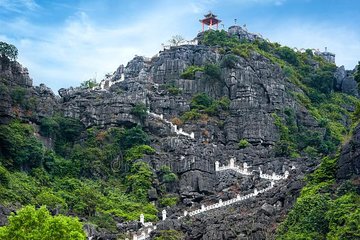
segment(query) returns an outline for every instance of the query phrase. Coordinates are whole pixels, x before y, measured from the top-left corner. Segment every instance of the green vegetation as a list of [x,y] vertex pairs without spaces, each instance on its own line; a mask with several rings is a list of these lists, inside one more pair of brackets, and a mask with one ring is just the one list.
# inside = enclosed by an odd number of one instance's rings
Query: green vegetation
[[177,196],[173,197],[170,195],[169,196],[165,196],[159,200],[159,203],[160,207],[167,207],[167,206],[171,207],[175,205],[176,205],[179,200]]
[[80,86],[81,88],[90,89],[99,85],[98,84],[96,81],[96,79],[90,79],[88,80],[87,80],[81,83]]
[[17,58],[18,54],[18,50],[14,45],[10,44],[9,44],[5,42],[0,41],[0,53],[1,57],[6,57],[10,59],[11,60],[15,61]]
[[147,114],[147,109],[146,105],[142,103],[137,103],[139,104],[135,104],[133,108],[131,109],[131,113],[137,117],[142,121],[144,121],[148,113]]
[[162,166],[160,169],[160,171],[159,176],[163,183],[171,183],[177,181],[178,179],[177,175],[171,171],[170,167],[166,166]]
[[2,146],[0,149],[0,158],[1,164],[9,169],[18,170],[29,170],[32,168],[38,167],[42,165],[43,161],[44,150],[41,143],[37,139],[34,135],[34,131],[33,127],[27,124],[20,123],[19,121],[15,121],[8,125],[0,125],[0,145]]
[[48,209],[64,214],[75,214],[80,217],[84,217],[90,222],[110,230],[115,228],[114,219],[126,221],[138,219],[140,214],[144,213],[147,220],[156,220],[157,208],[148,202],[147,193],[153,183],[154,177],[154,172],[147,163],[138,160],[146,154],[152,154],[156,151],[148,145],[149,137],[139,126],[127,129],[113,127],[106,129],[90,128],[86,130],[82,124],[76,120],[59,116],[41,119],[40,132],[43,136],[52,137],[54,150],[45,149],[36,136],[35,130],[31,125],[15,121],[9,124],[0,126],[0,141],[1,145],[0,154],[0,203],[6,206],[11,205],[15,202],[21,205],[46,205]]
[[223,97],[217,100],[215,100],[206,94],[204,93],[200,93],[195,95],[192,99],[190,104],[191,110],[182,114],[181,119],[183,122],[198,119],[204,116],[204,115],[217,116],[223,112],[228,110],[230,105],[230,101],[227,97]]
[[206,64],[204,67],[204,71],[206,80],[213,82],[216,82],[221,80],[221,70],[219,66],[220,65],[214,64]]
[[251,145],[250,144],[246,139],[241,139],[239,142],[238,146],[240,149],[245,148]]
[[161,230],[159,234],[153,239],[156,240],[180,240],[184,239],[183,235],[182,233],[175,230]]
[[168,85],[167,88],[166,88],[170,95],[177,95],[181,94],[182,90],[181,89],[177,87],[172,85]]
[[18,211],[16,215],[12,213],[9,219],[9,225],[0,228],[0,239],[49,239],[66,240],[70,239],[77,240],[86,240],[86,235],[82,229],[82,225],[77,218],[75,218],[59,215],[52,217],[46,207],[44,206],[36,210],[34,206],[27,206]]
[[181,78],[188,79],[195,79],[195,73],[198,72],[202,72],[204,71],[204,67],[202,67],[193,65],[188,67],[182,72],[181,77]]
[[357,80],[358,86],[359,92],[360,90],[360,62],[359,60],[357,67],[356,65],[356,70],[354,74],[354,78],[356,82]]
[[360,200],[360,195],[356,192],[356,188],[350,180],[339,186],[335,183],[336,165],[337,157],[331,158],[325,157],[317,170],[307,178],[307,185],[303,189],[295,205],[283,223],[279,226],[277,239],[282,240],[289,239],[358,239],[360,236],[360,212],[359,208]]
[[25,96],[27,92],[27,91],[24,87],[16,86],[11,91],[10,95],[15,104],[17,104],[21,106],[23,106],[25,99],[26,101]]

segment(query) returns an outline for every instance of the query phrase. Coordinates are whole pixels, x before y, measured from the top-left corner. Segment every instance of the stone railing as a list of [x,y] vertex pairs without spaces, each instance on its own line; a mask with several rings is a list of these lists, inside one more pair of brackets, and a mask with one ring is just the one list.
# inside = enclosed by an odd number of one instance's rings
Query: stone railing
[[[248,170],[252,167],[246,163],[243,163],[243,166],[241,167],[235,164],[235,160],[234,158],[230,158],[229,165],[225,165],[221,166],[220,165],[218,161],[215,162],[215,171],[219,171],[232,170],[237,172],[243,175],[252,175],[254,171],[250,171]],[[289,171],[285,171],[284,175],[278,175],[274,172],[273,171],[272,175],[266,174],[263,173],[261,169],[262,168],[259,168],[260,172],[260,178],[261,178],[269,180],[276,181],[280,180],[287,179],[289,175]]]
[[178,126],[173,124],[173,123],[165,119],[162,114],[158,115],[160,114],[153,113],[149,111],[148,110],[148,114],[152,117],[160,120],[170,125],[171,129],[171,131],[177,134],[177,135],[181,135],[189,137],[192,139],[194,139],[194,134],[193,132],[189,134],[189,133],[184,132],[182,128],[178,128]]
[[243,196],[240,196],[239,194],[234,198],[230,199],[226,201],[222,201],[220,198],[219,202],[208,206],[203,205],[202,204],[200,209],[194,210],[189,212],[185,211],[184,212],[183,216],[177,218],[180,219],[189,215],[189,216],[193,216],[198,214],[203,213],[207,211],[219,208],[226,206],[243,201],[249,199],[267,191],[273,188],[274,186],[274,181],[273,183],[272,181],[270,186],[259,191],[256,189],[254,189],[254,192]]
[[170,44],[166,45],[162,44],[163,50],[168,50],[172,47],[174,47],[186,45],[198,45],[198,40],[196,39],[192,40],[185,40],[181,41],[176,44]]

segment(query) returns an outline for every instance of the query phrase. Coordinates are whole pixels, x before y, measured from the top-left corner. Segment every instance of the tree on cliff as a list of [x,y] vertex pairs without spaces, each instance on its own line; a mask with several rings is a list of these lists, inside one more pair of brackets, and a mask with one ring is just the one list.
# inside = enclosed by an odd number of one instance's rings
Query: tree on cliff
[[12,213],[12,214],[9,218],[9,225],[0,228],[0,239],[41,239],[48,240],[52,239],[63,240],[71,239],[76,240],[84,240],[86,236],[82,229],[82,225],[77,218],[75,218],[59,215],[52,217],[44,205],[40,208],[36,210],[34,206],[27,206],[18,211],[16,215]]
[[171,36],[173,37],[169,40],[167,41],[172,45],[177,46],[179,45],[184,41],[186,40],[180,35],[174,35],[176,36]]
[[7,42],[0,42],[0,53],[1,57],[6,57],[10,59],[15,61],[18,55],[18,50],[14,45],[6,43]]

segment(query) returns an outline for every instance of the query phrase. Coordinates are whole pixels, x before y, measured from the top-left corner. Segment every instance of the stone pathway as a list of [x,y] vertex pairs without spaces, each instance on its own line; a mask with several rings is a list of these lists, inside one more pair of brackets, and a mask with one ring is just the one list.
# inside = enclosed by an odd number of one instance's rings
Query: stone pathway
[[[262,171],[259,167],[260,174],[260,178],[272,181],[271,182],[270,186],[260,190],[254,189],[254,192],[243,196],[238,195],[234,198],[224,201],[220,199],[218,203],[213,204],[206,206],[201,204],[201,208],[189,212],[185,210],[182,216],[178,217],[179,220],[187,216],[191,217],[211,210],[216,209],[240,202],[251,198],[270,190],[274,187],[276,181],[287,179],[289,175],[289,171],[285,171],[284,175],[277,175],[274,171],[271,175],[262,173]],[[241,167],[235,164],[235,158],[230,158],[229,164],[221,166],[217,160],[215,163],[215,171],[218,172],[231,170],[246,176],[253,175],[254,171],[250,171],[251,166],[244,162]],[[148,222],[144,222],[144,216],[142,213],[140,216],[140,221],[144,226],[139,230],[139,234],[134,234],[132,240],[144,240],[150,237],[150,233],[158,228],[152,223]],[[162,114],[160,115],[148,111],[148,114],[152,117],[160,120],[170,125],[172,131],[179,135],[187,136],[194,140],[194,134],[193,132],[190,134],[185,132],[180,128],[179,130],[176,125],[165,119]],[[162,221],[166,220],[166,210],[162,210]]]

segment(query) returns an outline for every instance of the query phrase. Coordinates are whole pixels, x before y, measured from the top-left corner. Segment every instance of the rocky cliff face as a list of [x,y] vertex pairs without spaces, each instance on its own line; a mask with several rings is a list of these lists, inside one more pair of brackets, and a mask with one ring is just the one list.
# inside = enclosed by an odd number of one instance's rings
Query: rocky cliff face
[[[280,67],[262,56],[254,52],[247,59],[238,57],[236,67],[221,67],[221,79],[217,82],[206,80],[199,72],[195,74],[195,79],[182,79],[180,75],[186,67],[193,65],[204,65],[210,63],[219,64],[225,56],[213,48],[200,45],[196,46],[185,45],[171,48],[161,52],[151,59],[136,56],[125,68],[121,67],[106,80],[105,89],[63,89],[59,91],[62,110],[66,116],[78,118],[87,126],[99,126],[104,127],[114,125],[133,126],[137,124],[143,124],[152,137],[152,146],[157,150],[157,154],[143,160],[149,162],[155,170],[166,164],[179,176],[179,182],[172,186],[171,191],[180,195],[182,201],[180,205],[168,210],[169,215],[175,214],[162,224],[159,229],[175,229],[186,232],[187,239],[230,239],[240,235],[252,239],[263,239],[274,231],[276,224],[292,205],[302,186],[302,177],[315,166],[316,161],[308,159],[290,159],[275,157],[273,149],[280,136],[279,130],[275,125],[272,113],[283,114],[284,109],[290,108],[295,111],[298,123],[308,128],[317,129],[318,125],[305,108],[298,103],[291,93],[302,91],[287,80]],[[282,174],[287,170],[292,170],[292,177],[273,191],[251,201],[201,216],[189,221],[180,221],[175,218],[181,210],[190,207],[198,207],[203,203],[224,200],[234,197],[229,188],[235,187],[240,192],[251,191],[266,184],[258,178],[236,176],[238,180],[215,173],[214,164],[216,160],[223,164],[227,163],[230,157],[235,157],[238,163],[246,162],[256,171],[260,166],[264,172]],[[130,112],[137,103],[144,103],[151,112],[163,114],[164,118],[170,120],[181,115],[190,109],[190,100],[195,94],[204,92],[216,99],[225,96],[230,99],[230,108],[226,114],[197,121],[186,122],[181,126],[186,133],[194,132],[194,139],[174,134],[167,123],[149,116],[143,123]],[[240,150],[237,145],[240,139],[247,139],[251,146]],[[177,95],[170,94],[167,85],[181,89],[182,93]],[[125,81],[120,80],[121,73],[125,75]]]
[[[0,97],[1,108],[0,113],[1,124],[17,116],[26,120],[37,121],[56,112],[61,112],[66,116],[78,119],[87,127],[97,126],[104,128],[111,126],[124,126],[129,127],[141,124],[151,137],[151,146],[156,149],[156,153],[141,160],[148,162],[156,170],[165,165],[178,175],[180,181],[167,187],[169,191],[179,195],[181,202],[176,207],[168,208],[168,219],[159,224],[159,230],[174,229],[184,232],[187,239],[269,239],[273,234],[277,225],[292,206],[302,187],[304,175],[312,170],[318,164],[318,159],[276,157],[274,151],[275,144],[280,138],[281,132],[275,124],[274,113],[283,117],[285,109],[292,109],[296,117],[296,123],[306,129],[324,132],[307,110],[296,99],[293,93],[302,93],[301,89],[290,82],[280,67],[254,51],[246,58],[237,56],[235,65],[229,66],[221,64],[226,56],[216,48],[200,45],[184,45],[170,48],[161,52],[153,58],[136,57],[125,66],[120,66],[112,76],[108,76],[96,89],[71,88],[59,90],[59,99],[45,86],[33,87],[26,70],[16,63],[0,61],[1,88]],[[180,127],[187,133],[194,132],[194,138],[175,134],[168,122],[150,115],[144,120],[132,114],[133,107],[140,103],[144,104],[151,112],[164,115],[164,119],[173,120],[191,109],[191,98],[197,93],[205,93],[214,98],[227,97],[230,101],[229,109],[215,116],[211,116],[195,121],[185,121]],[[274,189],[250,200],[181,220],[177,218],[184,209],[195,209],[204,204],[235,198],[236,193],[243,194],[265,187],[270,182],[260,179],[258,171],[260,167],[263,172],[268,174],[290,172],[290,177],[277,185]],[[344,148],[342,157],[339,162],[339,179],[344,179],[359,172],[357,145],[358,127],[354,138],[348,146]],[[206,64],[216,64],[221,66],[219,79],[214,80],[204,77],[204,73],[196,72],[194,79],[183,79],[180,74],[188,67],[193,65],[202,66]],[[226,164],[232,156],[236,159],[237,164],[247,163],[256,175],[242,176],[236,173],[223,173],[215,172],[215,161]],[[339,89],[354,94],[351,80],[340,67],[337,74]],[[255,40],[260,36],[250,34],[239,27],[228,31],[240,39]],[[160,189],[154,184],[150,197],[155,200]],[[250,145],[245,148],[239,148],[238,144],[240,139],[246,139]],[[169,91],[169,86],[182,90],[180,94],[174,94]],[[17,98],[9,97],[18,94]]]
[[57,101],[55,96],[51,89],[42,84],[36,87],[32,87],[32,80],[29,76],[28,70],[20,65],[18,62],[14,62],[3,56],[0,60],[0,123],[6,123],[15,118],[19,118],[25,120],[38,121],[40,118],[53,115],[57,108]]
[[[353,135],[351,139],[342,149],[341,154],[337,163],[337,168],[338,168],[336,177],[338,181],[342,181],[351,179],[354,180],[358,180],[360,177],[360,125],[358,125],[355,129]],[[358,191],[360,191],[360,184],[357,184],[358,188],[359,188]]]

